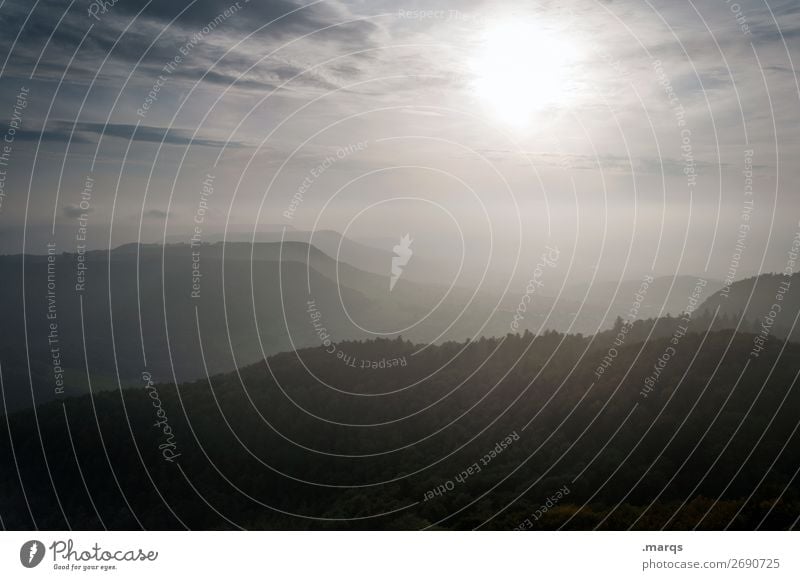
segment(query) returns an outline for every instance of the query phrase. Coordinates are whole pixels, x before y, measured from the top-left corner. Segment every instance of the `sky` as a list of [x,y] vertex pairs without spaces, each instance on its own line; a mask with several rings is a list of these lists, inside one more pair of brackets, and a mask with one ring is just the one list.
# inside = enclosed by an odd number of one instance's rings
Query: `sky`
[[736,260],[736,277],[783,269],[800,221],[800,166],[799,3],[789,0],[615,1],[527,2],[240,1],[112,2],[13,0],[0,4],[0,125],[8,158],[0,166],[0,253],[42,253],[50,241],[69,253],[82,243],[95,249],[131,242],[188,241],[194,233],[207,242],[226,236],[245,238],[268,231],[332,229],[366,243],[390,246],[408,232],[422,253],[530,270],[546,246],[558,246],[576,280],[677,273],[723,278]]

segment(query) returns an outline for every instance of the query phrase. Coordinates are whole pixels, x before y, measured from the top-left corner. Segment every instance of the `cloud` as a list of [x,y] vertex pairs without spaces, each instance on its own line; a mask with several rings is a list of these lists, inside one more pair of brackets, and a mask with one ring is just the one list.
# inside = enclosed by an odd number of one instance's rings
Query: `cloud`
[[[205,26],[219,18],[227,10],[236,12],[225,21],[225,25],[238,30],[250,30],[264,26],[264,34],[283,37],[310,33],[351,18],[348,12],[342,4],[328,0],[320,2],[294,2],[287,0],[259,0],[254,2],[222,0],[197,0],[193,2],[154,2],[146,0],[126,0],[115,5],[111,11],[116,15],[134,16],[143,10],[141,17],[167,23],[174,20],[175,25],[187,29],[194,29]],[[366,21],[337,27],[323,33],[327,35],[364,40],[375,27]]]
[[144,217],[159,220],[163,220],[167,218],[172,216],[172,212],[167,211],[158,209],[152,209],[145,212]]
[[171,76],[193,82],[202,77],[204,82],[227,87],[231,86],[241,90],[272,91],[287,83],[286,88],[292,90],[301,86],[328,91],[339,89],[340,83],[326,75],[322,67],[313,68],[281,58],[275,57],[259,62],[257,66],[250,68],[254,63],[238,59],[232,66],[228,57],[213,68],[191,67],[182,67]]
[[53,142],[68,142],[72,133],[72,143],[95,143],[100,137],[109,137],[140,142],[159,143],[163,142],[168,145],[186,146],[190,145],[215,148],[239,148],[247,146],[243,141],[232,141],[228,142],[200,136],[192,138],[193,131],[185,129],[180,129],[143,125],[111,123],[72,122],[61,120],[49,122],[45,130],[23,129],[17,130],[15,139],[23,141],[35,141],[39,140]]
[[108,124],[80,122],[76,124],[77,130],[85,134],[93,134],[97,136],[109,136],[129,140],[144,142],[158,143],[162,142],[173,145],[194,145],[218,148],[224,146],[236,148],[243,145],[239,142],[232,142],[228,143],[224,141],[200,137],[192,138],[192,132],[188,130],[143,125],[123,124]]
[[82,209],[79,205],[75,204],[68,204],[62,207],[63,216],[70,218],[77,218],[81,217],[81,215],[90,213],[94,211],[94,208],[90,207],[86,209]]
[[[195,70],[206,70],[215,61],[210,58],[219,47],[230,48],[232,36],[239,40],[254,32],[242,54],[262,53],[278,47],[294,37],[311,34],[309,42],[319,46],[330,45],[360,48],[368,44],[378,28],[372,21],[355,18],[344,5],[336,1],[326,0],[302,4],[287,0],[230,1],[226,0],[187,0],[172,2],[141,0],[119,1],[95,19],[88,14],[89,0],[77,3],[67,13],[63,3],[52,0],[37,3],[32,13],[30,3],[19,0],[5,3],[0,11],[0,24],[6,32],[0,39],[0,53],[10,54],[5,75],[28,76],[36,65],[39,74],[56,80],[72,60],[66,79],[83,78],[108,56],[106,75],[125,77],[128,72],[112,65],[116,62],[137,63],[138,69],[157,71],[194,38],[189,57]],[[83,39],[80,50],[71,58]]]
[[[546,167],[558,167],[568,170],[590,170],[628,174],[651,174],[682,175],[686,165],[683,159],[663,157],[659,158],[655,157],[635,156],[630,158],[622,156],[607,154],[596,156],[563,153],[531,152],[493,149],[480,151],[489,159],[498,161],[507,160],[512,160],[518,163],[526,164],[530,162],[537,166]],[[694,159],[694,167],[699,170],[706,169],[714,169],[727,164],[722,164]]]

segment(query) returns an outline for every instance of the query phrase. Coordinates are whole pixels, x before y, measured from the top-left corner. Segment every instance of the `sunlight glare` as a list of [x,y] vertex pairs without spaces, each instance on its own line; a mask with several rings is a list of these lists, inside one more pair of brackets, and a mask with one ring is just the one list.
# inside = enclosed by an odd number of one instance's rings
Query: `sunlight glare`
[[567,98],[567,68],[575,59],[576,51],[574,46],[559,36],[536,25],[532,22],[515,22],[500,23],[487,29],[481,50],[472,63],[475,93],[497,119],[513,127],[521,128],[527,125],[533,113],[557,103],[563,104]]

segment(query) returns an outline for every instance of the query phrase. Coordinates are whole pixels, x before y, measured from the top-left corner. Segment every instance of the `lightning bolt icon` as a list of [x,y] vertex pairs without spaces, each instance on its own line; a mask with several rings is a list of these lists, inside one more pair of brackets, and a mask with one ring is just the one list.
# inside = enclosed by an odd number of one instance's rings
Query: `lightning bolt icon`
[[394,254],[391,265],[390,292],[392,291],[396,283],[402,274],[403,267],[407,265],[413,253],[410,246],[413,241],[410,237],[410,234],[406,234],[401,238],[399,243],[393,247]]
[[38,551],[38,544],[34,542],[34,543],[31,544],[29,552],[29,559],[28,563],[31,563],[36,555]]

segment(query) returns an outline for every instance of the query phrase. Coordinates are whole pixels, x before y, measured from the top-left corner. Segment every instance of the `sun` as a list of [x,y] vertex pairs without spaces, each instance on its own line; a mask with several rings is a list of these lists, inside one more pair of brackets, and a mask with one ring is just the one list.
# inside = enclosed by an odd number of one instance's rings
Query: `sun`
[[487,107],[493,116],[512,127],[526,127],[534,113],[554,104],[563,104],[568,100],[569,66],[576,58],[576,47],[562,36],[542,28],[533,21],[507,21],[492,26],[487,29],[479,50],[471,62],[474,93]]

